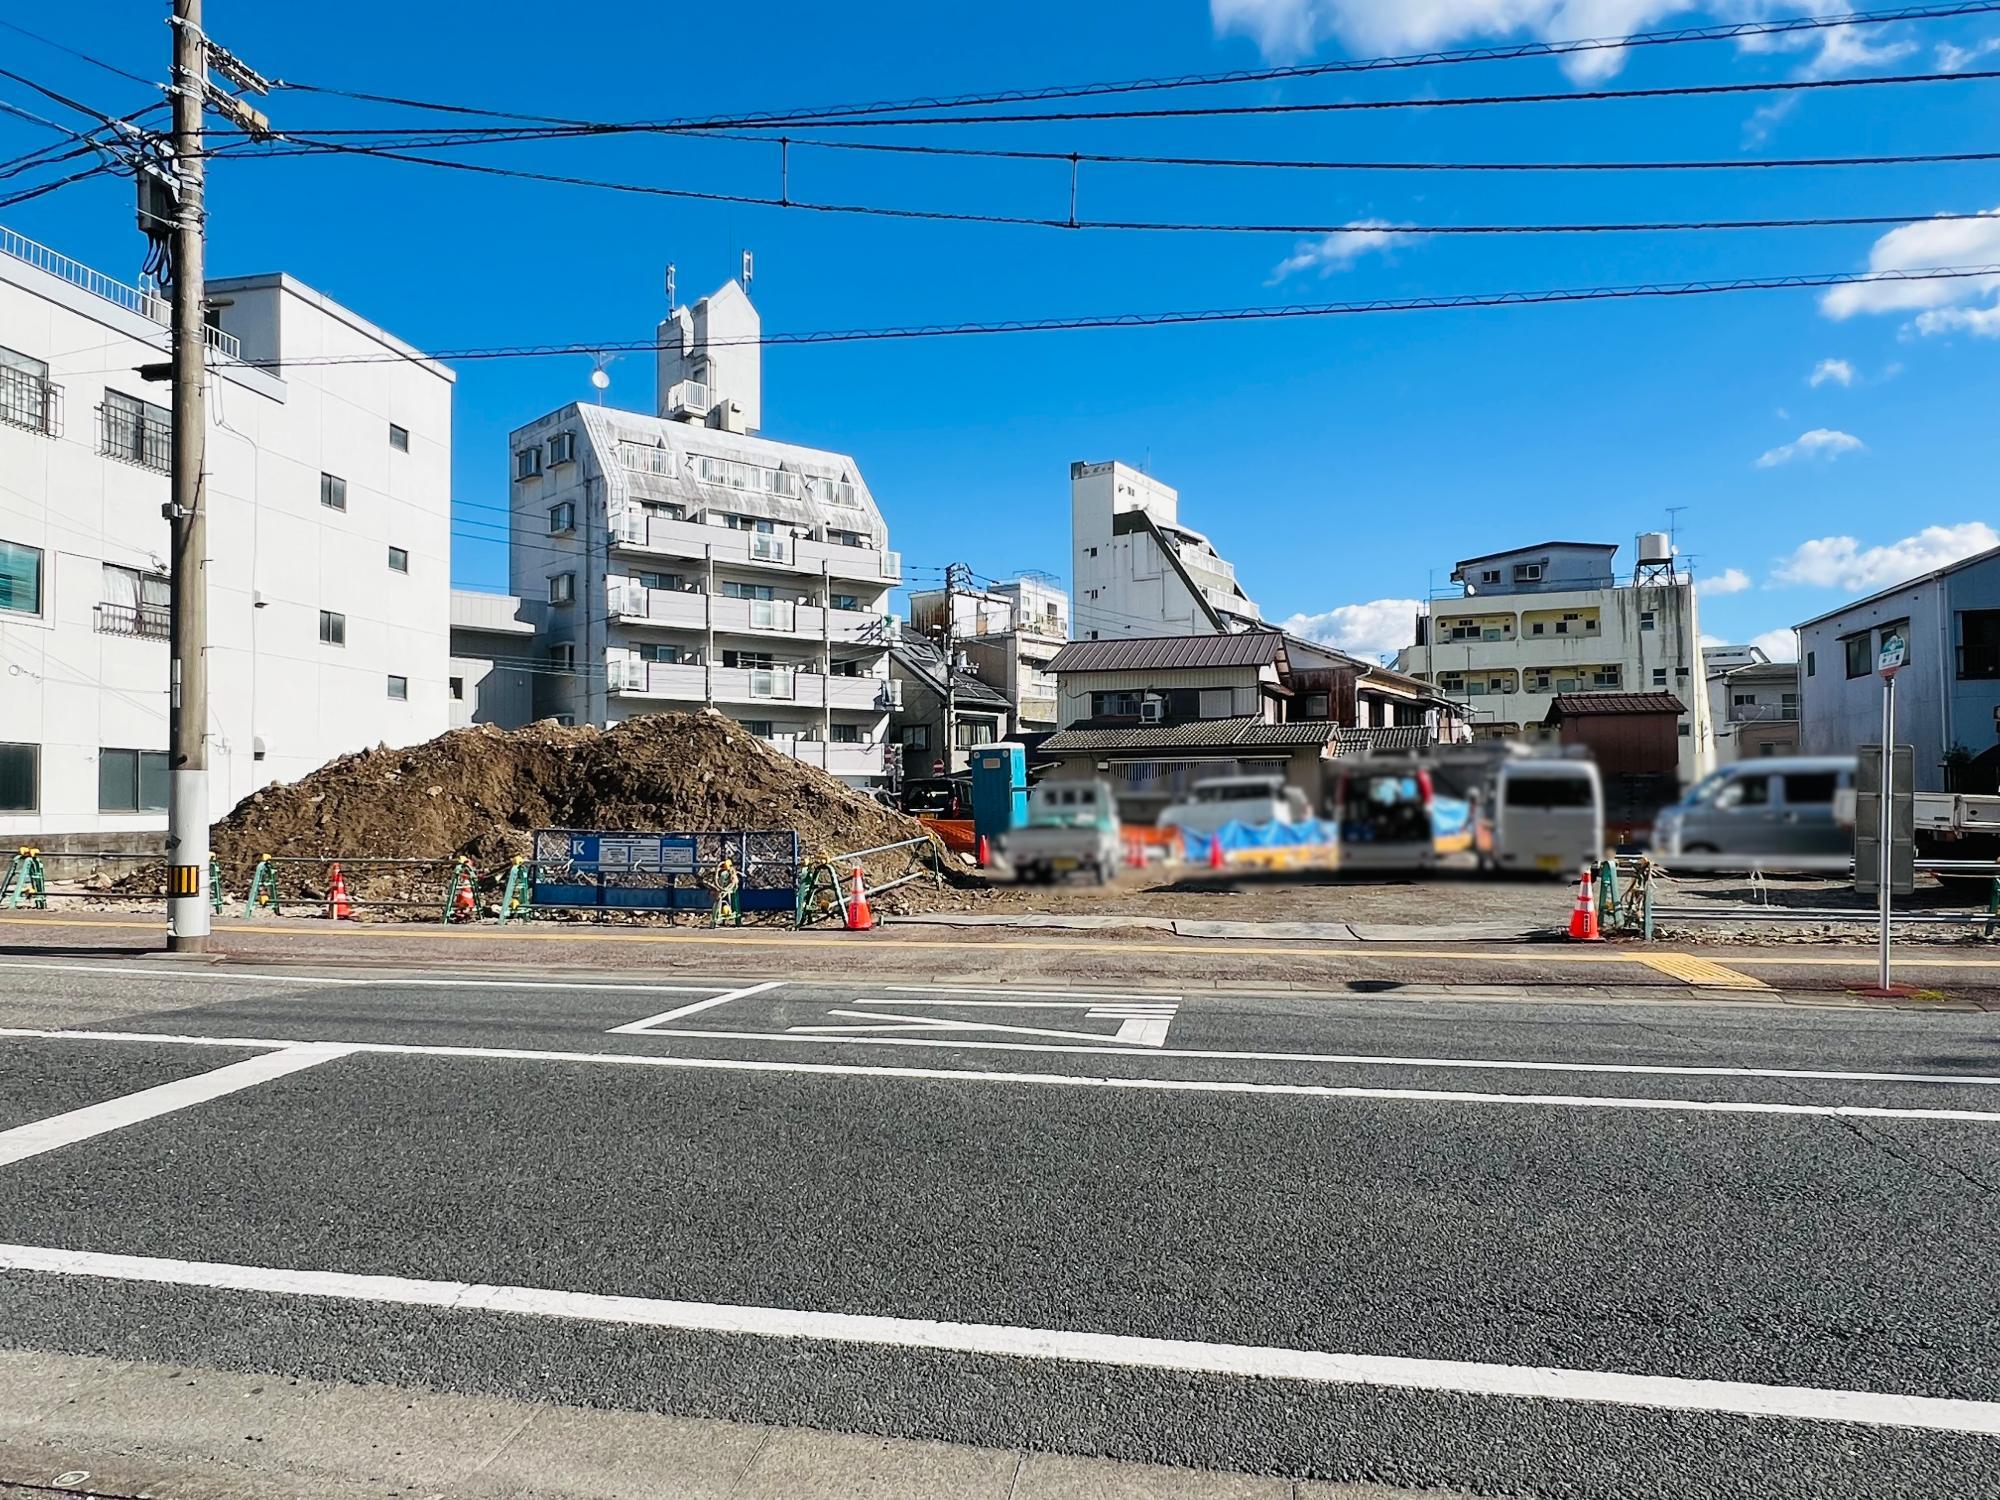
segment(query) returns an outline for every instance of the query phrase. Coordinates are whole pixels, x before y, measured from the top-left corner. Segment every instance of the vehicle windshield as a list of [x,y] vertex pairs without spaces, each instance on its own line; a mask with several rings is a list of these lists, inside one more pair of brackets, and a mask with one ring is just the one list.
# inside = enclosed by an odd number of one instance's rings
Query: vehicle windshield
[[1685,794],[1680,805],[1686,807],[1703,805],[1713,800],[1722,787],[1732,778],[1733,772],[1728,769],[1712,773],[1698,782]]
[[1593,804],[1592,786],[1589,778],[1579,775],[1512,776],[1507,778],[1502,789],[1506,806],[1536,809],[1587,808]]
[[1264,782],[1223,782],[1199,785],[1193,789],[1192,798],[1196,803],[1212,803],[1276,798],[1279,794],[1276,784]]

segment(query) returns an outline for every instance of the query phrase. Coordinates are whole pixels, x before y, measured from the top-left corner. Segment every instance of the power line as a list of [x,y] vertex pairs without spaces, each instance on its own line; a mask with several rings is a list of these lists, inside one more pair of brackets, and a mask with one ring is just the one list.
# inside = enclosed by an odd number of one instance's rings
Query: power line
[[[0,20],[0,27],[18,34],[128,80],[152,87],[159,87],[157,80],[149,79],[9,21]],[[1995,0],[1994,9],[2000,9],[2000,0]]]
[[[952,337],[1277,321],[1396,312],[1461,310],[1509,306],[1533,307],[1596,301],[1663,299],[1759,291],[1821,289],[1850,285],[1898,284],[2000,277],[2000,264],[1860,272],[1819,273],[1584,288],[1431,295],[1422,297],[1152,313],[1131,313],[767,334],[747,338],[711,340],[711,345],[771,347],[924,340]],[[496,359],[658,352],[656,340],[601,340],[579,343],[487,347],[431,352],[420,358],[464,363]],[[420,356],[386,354],[301,356],[275,361],[245,363],[300,366],[403,362]]]
[[74,111],[88,116],[115,130],[120,128],[121,122],[115,118],[69,96],[47,87],[25,76],[0,67],[0,76],[20,84],[50,100]]
[[[1634,49],[1698,42],[1798,34],[1830,28],[1955,18],[2000,11],[2000,0],[1970,0],[1966,3],[1907,6],[1835,16],[1813,16],[1672,29],[1618,37],[1517,43],[1259,69],[1029,88],[937,98],[923,98],[732,117],[776,124],[927,109],[959,108],[1278,81],[1484,62],[1560,57],[1596,51]],[[279,87],[436,112],[540,123],[578,125],[588,122],[284,81]],[[686,127],[726,123],[732,116],[670,122]]]
[[6,209],[46,195],[66,186],[101,175],[118,172],[121,165],[114,163],[99,163],[74,173],[30,188],[19,190],[5,196],[0,196],[0,209]]
[[[1470,236],[1706,232],[1904,225],[1917,220],[1976,220],[1992,216],[1984,211],[1823,216],[1785,218],[1439,225],[1412,224],[1187,222],[1095,219],[910,208],[876,204],[841,203],[622,182],[433,157],[375,147],[325,143],[295,135],[291,138],[338,155],[362,156],[474,174],[655,197],[736,204],[811,213],[1075,231],[1282,235],[1287,237],[1395,233],[1417,236]],[[237,161],[258,159],[252,154],[236,156]]]

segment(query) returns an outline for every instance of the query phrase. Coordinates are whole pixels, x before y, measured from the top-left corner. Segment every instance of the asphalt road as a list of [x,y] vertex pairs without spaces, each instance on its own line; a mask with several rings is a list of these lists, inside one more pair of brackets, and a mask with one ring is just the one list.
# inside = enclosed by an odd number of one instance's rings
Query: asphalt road
[[1991,1275],[2000,1155],[2000,1016],[1718,1005],[1177,992],[1157,979],[1114,994],[995,983],[839,985],[759,973],[647,976],[169,968],[157,961],[0,959],[0,1344],[69,1352],[1287,1475],[1536,1496],[1926,1496],[2000,1492],[2000,1292]]

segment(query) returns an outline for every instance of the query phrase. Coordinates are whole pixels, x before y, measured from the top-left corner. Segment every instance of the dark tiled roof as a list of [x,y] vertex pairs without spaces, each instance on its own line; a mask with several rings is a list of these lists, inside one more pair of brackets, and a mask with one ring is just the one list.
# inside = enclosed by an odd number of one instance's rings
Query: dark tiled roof
[[1137,637],[1068,643],[1051,661],[1047,669],[1054,672],[1129,671],[1160,669],[1194,669],[1268,664],[1276,660],[1286,638],[1277,631],[1255,631],[1244,633]]
[[1434,745],[1434,733],[1425,726],[1387,726],[1376,728],[1342,728],[1338,731],[1337,754],[1340,758],[1359,758],[1374,752],[1390,752],[1403,753],[1430,750]]
[[[943,656],[938,644],[905,626],[891,648],[892,660],[922,680],[935,693],[943,695]],[[1006,708],[1012,706],[1005,695],[965,670],[954,670],[952,674],[953,692],[961,707],[973,706]]]
[[1671,692],[1628,693],[1620,692],[1594,692],[1556,695],[1549,710],[1549,718],[1615,714],[1680,714],[1686,712],[1686,706]]
[[1141,725],[1117,728],[1061,730],[1040,745],[1043,753],[1178,749],[1307,746],[1327,744],[1338,731],[1331,722],[1305,722],[1269,725],[1249,716],[1176,725]]

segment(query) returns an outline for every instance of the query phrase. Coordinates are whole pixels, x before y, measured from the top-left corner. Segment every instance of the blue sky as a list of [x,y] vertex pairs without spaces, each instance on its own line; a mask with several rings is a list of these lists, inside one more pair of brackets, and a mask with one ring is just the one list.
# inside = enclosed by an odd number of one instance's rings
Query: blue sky
[[[1180,488],[1184,520],[1210,533],[1272,619],[1291,617],[1361,650],[1393,646],[1416,599],[1460,557],[1551,536],[1629,542],[1676,507],[1710,635],[1745,640],[2000,538],[2000,315],[1995,284],[1961,282],[1928,291],[1942,306],[1884,306],[1917,292],[1772,295],[772,350],[766,354],[765,431],[855,453],[918,582],[957,559],[986,574],[1067,567],[1068,463],[1122,457]],[[684,296],[712,289],[753,249],[758,304],[771,331],[1865,269],[1870,264],[2000,264],[2000,222],[1885,228],[1463,239],[1393,233],[1331,249],[1295,236],[1130,234],[926,223],[623,196],[375,161],[318,158],[218,163],[211,176],[214,274],[286,269],[424,348],[646,338],[663,311],[662,267],[676,261]],[[894,3],[858,8],[766,0],[747,30],[741,9],[604,1],[555,21],[547,5],[417,6],[357,0],[339,9],[208,0],[210,30],[267,73],[302,82],[590,119],[654,118],[1225,69],[1515,38],[1601,35],[1800,9],[1746,0],[1112,0],[971,7]],[[1236,119],[905,129],[891,139],[1137,153],[1369,159],[1729,158],[2000,149],[2000,80],[1820,93]],[[1535,176],[1084,167],[1079,212],[1097,217],[1379,225],[1975,212],[2000,209],[2000,162],[1818,170]],[[1217,104],[1552,90],[2000,67],[2000,14],[1824,33],[1781,49],[1723,43],[1336,78],[1198,91]],[[504,434],[588,388],[589,359],[468,362],[458,383],[455,577],[474,586],[503,584]],[[1067,212],[1064,166],[792,151],[793,196],[1032,215]],[[478,161],[753,195],[777,188],[774,146],[641,137],[479,147]],[[142,256],[125,184],[99,180],[4,211],[9,226],[130,280]],[[151,78],[163,71],[162,5],[104,0],[26,19],[33,29]],[[149,102],[145,89],[19,36],[0,32],[0,63],[114,113]],[[266,106],[280,126],[416,125],[406,111],[283,91]],[[650,410],[651,359],[615,362],[611,399]],[[0,116],[0,157],[56,138],[38,125]],[[62,113],[3,81],[0,100]]]

